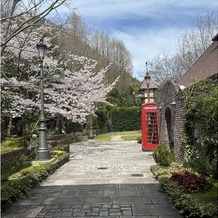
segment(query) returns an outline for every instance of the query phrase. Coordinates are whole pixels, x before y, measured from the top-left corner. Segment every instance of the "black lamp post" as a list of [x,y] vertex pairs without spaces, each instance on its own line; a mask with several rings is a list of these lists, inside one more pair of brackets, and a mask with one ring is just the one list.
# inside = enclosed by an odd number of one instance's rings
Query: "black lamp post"
[[149,72],[147,72],[144,78],[147,88],[147,92],[148,102],[150,102],[150,90],[149,89],[151,77],[150,76],[148,73]]
[[38,160],[48,160],[50,157],[50,151],[48,150],[47,139],[47,129],[45,121],[44,112],[44,83],[43,61],[46,49],[47,49],[47,46],[43,43],[43,39],[41,39],[39,43],[36,46],[37,48],[40,61],[40,87],[41,105],[40,118],[39,123],[40,121],[39,128],[39,145],[37,148],[36,152],[36,156]]

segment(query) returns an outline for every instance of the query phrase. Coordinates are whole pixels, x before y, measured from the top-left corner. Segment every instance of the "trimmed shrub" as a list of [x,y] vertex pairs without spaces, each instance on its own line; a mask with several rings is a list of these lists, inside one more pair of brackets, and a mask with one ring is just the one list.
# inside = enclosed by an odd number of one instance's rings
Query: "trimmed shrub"
[[140,109],[139,107],[134,106],[132,107],[114,107],[111,112],[112,121],[112,125],[113,131],[131,131],[140,129],[141,124]]
[[54,154],[57,159],[53,162],[45,163],[39,163],[35,164],[16,173],[10,176],[7,181],[1,184],[1,205],[3,210],[9,205],[16,200],[22,197],[32,188],[36,186],[36,185],[61,166],[68,161],[69,155],[68,153],[61,151],[56,151],[52,153]]
[[[174,163],[169,167],[162,167],[157,165],[154,170],[154,174],[160,183],[162,188],[164,191],[168,196],[172,202],[177,208],[179,212],[186,216],[183,217],[197,218],[202,217],[208,218],[209,217],[217,217],[217,210],[216,199],[214,203],[212,201],[206,202],[204,200],[200,200],[199,197],[195,197],[196,195],[197,194],[183,192],[180,187],[179,182],[172,180],[172,175],[174,175],[174,179],[179,181],[184,180],[180,178],[182,177],[186,178],[193,174],[183,169],[181,165],[175,165],[175,163]],[[179,177],[181,176],[179,175],[185,175],[183,176]],[[179,173],[175,173],[179,171]],[[204,184],[204,180],[202,180],[203,182]]]
[[217,209],[216,205],[212,204],[213,203],[198,202],[198,200],[194,198],[189,194],[183,193],[180,190],[178,183],[167,178],[162,178],[162,179],[158,181],[160,182],[161,186],[166,193],[177,208],[179,212],[185,215],[185,217],[190,217],[194,218],[203,217],[216,217],[217,213]]
[[173,172],[171,178],[174,181],[178,182],[179,185],[181,190],[184,192],[189,193],[193,193],[204,192],[208,191],[211,187],[210,183],[202,176],[197,176],[197,175],[186,170],[182,170],[184,171],[177,172]]
[[158,146],[156,150],[154,150],[153,155],[154,160],[155,158],[156,163],[157,163],[161,166],[170,166],[170,165],[173,161],[175,157],[175,156],[172,150],[168,147],[162,142],[161,142]]

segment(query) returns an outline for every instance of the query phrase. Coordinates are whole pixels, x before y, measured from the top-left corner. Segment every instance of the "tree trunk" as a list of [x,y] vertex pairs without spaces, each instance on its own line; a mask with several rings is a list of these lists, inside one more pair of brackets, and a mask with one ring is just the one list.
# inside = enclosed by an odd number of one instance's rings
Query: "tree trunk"
[[13,118],[11,114],[10,113],[9,125],[8,123],[7,132],[7,137],[9,138],[11,136],[12,122]]

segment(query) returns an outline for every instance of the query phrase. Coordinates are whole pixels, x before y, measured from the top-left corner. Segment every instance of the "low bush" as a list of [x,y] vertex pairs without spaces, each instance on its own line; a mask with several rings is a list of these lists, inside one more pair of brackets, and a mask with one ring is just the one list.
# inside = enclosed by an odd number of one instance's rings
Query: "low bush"
[[152,172],[158,180],[162,178],[162,177],[165,178],[169,178],[171,177],[173,172],[177,172],[181,170],[182,169],[183,169],[181,165],[179,164],[173,163],[172,162],[171,167],[165,167],[158,165],[153,166],[153,168]]
[[153,155],[154,159],[156,162],[157,163],[161,166],[170,166],[170,165],[173,161],[175,157],[174,153],[173,152],[169,147],[164,144],[166,143],[161,142],[158,146],[156,150],[154,150]]
[[178,182],[178,183],[180,187],[181,191],[188,193],[193,193],[204,192],[208,191],[211,187],[211,184],[202,176],[197,176],[197,175],[186,170],[182,170],[184,171],[177,172],[173,172],[171,178],[174,181]]
[[10,176],[7,181],[3,182],[1,185],[1,205],[3,210],[14,201],[24,196],[30,189],[38,184],[50,174],[52,173],[66,162],[68,161],[69,155],[69,154],[63,151],[54,151],[52,155],[57,158],[56,160],[52,162],[42,163],[38,163],[24,169]]
[[[217,207],[216,202],[210,200],[208,201],[202,200],[202,195],[205,194],[206,196],[208,192],[199,194],[201,195],[200,198],[196,196],[197,194],[193,192],[193,187],[191,189],[191,193],[187,193],[181,188],[180,183],[183,183],[181,178],[194,178],[193,173],[189,172],[183,168],[183,171],[181,165],[172,164],[173,167],[164,167],[158,166],[154,168],[154,174],[159,181],[164,192],[168,195],[170,199],[177,208],[179,212],[183,214],[185,217],[189,217],[196,218],[202,217],[206,218],[211,217],[217,217]],[[188,190],[192,187],[193,183],[191,179],[187,179],[187,184],[185,181],[185,186]],[[208,187],[208,183],[206,181],[206,185],[202,185],[202,183],[205,184],[205,180],[203,178],[201,182],[199,183],[201,187]],[[217,194],[217,189],[212,188],[216,191],[214,191],[213,196]],[[194,181],[198,181],[198,179],[193,179]],[[191,184],[189,185],[188,180]],[[200,191],[199,188],[196,190]]]
[[189,194],[183,193],[180,190],[178,183],[167,178],[162,178],[160,181],[161,186],[166,193],[177,208],[179,212],[185,215],[185,217],[199,218],[200,217],[212,217],[217,215],[217,206],[211,203],[200,202],[200,201]]

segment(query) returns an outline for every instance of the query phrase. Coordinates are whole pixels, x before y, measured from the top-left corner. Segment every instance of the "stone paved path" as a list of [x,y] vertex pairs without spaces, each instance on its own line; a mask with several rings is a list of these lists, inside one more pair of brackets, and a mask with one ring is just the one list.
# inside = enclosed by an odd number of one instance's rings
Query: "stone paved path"
[[71,154],[70,161],[57,170],[54,174],[50,176],[36,188],[33,189],[28,197],[17,202],[2,214],[2,217],[18,217],[22,218],[27,217],[75,217],[79,218],[86,217],[95,217],[128,218],[132,217],[141,218],[180,218],[182,217],[170,204],[167,197],[161,192],[159,184],[154,178],[149,169],[154,163],[151,152],[141,152],[141,145],[135,142],[125,142],[118,139],[110,142],[101,142],[89,141],[72,144],[70,147]]

